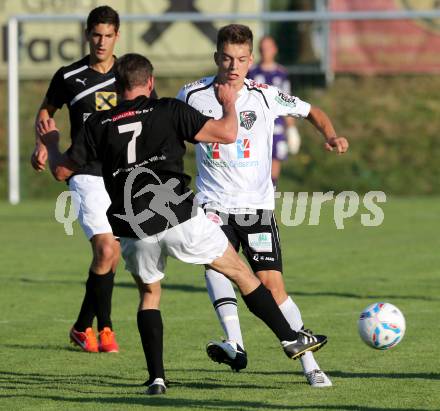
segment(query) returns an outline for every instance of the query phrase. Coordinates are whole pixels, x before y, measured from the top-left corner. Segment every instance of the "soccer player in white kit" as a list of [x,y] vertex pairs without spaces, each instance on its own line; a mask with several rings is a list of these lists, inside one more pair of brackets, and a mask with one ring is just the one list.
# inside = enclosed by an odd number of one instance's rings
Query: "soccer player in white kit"
[[[204,114],[216,119],[222,117],[222,109],[215,96],[214,82],[231,84],[238,92],[236,107],[239,125],[236,144],[224,145],[215,143],[207,144],[201,143],[196,146],[196,156],[198,171],[196,182],[199,201],[210,219],[219,224],[236,250],[241,247],[246,258],[255,274],[272,293],[276,302],[292,329],[308,333],[304,328],[299,308],[287,294],[282,276],[282,261],[278,229],[273,213],[274,207],[274,191],[271,179],[271,162],[274,120],[279,116],[290,116],[308,119],[324,137],[326,149],[341,154],[348,150],[347,139],[338,136],[328,116],[321,110],[272,86],[257,83],[246,79],[246,75],[253,62],[252,50],[253,36],[247,25],[231,24],[220,29],[217,38],[217,50],[214,57],[218,69],[216,77],[206,77],[185,86],[179,92],[178,97]],[[224,342],[211,341],[207,346],[208,355],[215,361],[228,364],[235,371],[246,368],[247,358],[240,329],[235,292],[230,281],[214,270],[208,269],[205,274],[209,295],[227,338]],[[315,361],[312,353],[308,352],[301,359],[305,377],[312,387],[327,387],[333,384]]]

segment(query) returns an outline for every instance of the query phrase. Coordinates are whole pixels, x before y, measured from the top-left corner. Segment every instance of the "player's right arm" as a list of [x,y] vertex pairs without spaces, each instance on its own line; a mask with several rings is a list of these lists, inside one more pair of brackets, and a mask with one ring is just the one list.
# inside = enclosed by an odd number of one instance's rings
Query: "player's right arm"
[[238,121],[235,106],[235,102],[237,98],[237,92],[228,84],[219,84],[215,86],[217,98],[223,109],[223,117],[218,120],[210,119],[204,125],[196,135],[195,140],[199,142],[210,143],[216,143],[229,144],[236,141],[238,130]]
[[48,155],[47,150],[45,145],[40,142],[40,136],[38,131],[38,127],[41,122],[53,117],[58,108],[48,103],[47,97],[45,97],[37,113],[35,121],[35,148],[31,156],[31,164],[33,168],[37,171],[44,171]]
[[91,124],[94,114],[88,118],[84,124],[84,129],[82,133],[78,134],[70,147],[65,153],[61,153],[59,149],[59,143],[60,135],[53,118],[48,119],[40,122],[37,130],[40,136],[41,143],[47,147],[50,170],[55,179],[59,181],[67,180],[74,173],[88,163],[92,161],[98,160],[98,156],[97,147],[103,134],[97,134],[92,130],[96,130],[96,123]]
[[31,157],[31,163],[33,168],[38,171],[44,170],[48,155],[47,150],[45,145],[41,143],[38,128],[41,123],[53,117],[56,111],[61,108],[66,101],[67,95],[67,91],[65,88],[64,75],[64,71],[63,67],[56,72],[51,81],[45,97],[36,115],[35,124],[35,133],[36,145]]
[[[236,141],[238,130],[238,121],[235,108],[235,102],[237,98],[237,93],[229,84],[214,84],[217,100],[222,106],[223,110],[223,114],[222,118],[215,120],[211,118],[205,122],[202,128],[200,128],[196,135],[191,138],[191,142],[216,143],[229,144]],[[187,93],[192,84],[200,86],[200,83],[205,82],[206,78],[191,84],[182,88],[177,95],[177,99],[187,103]],[[194,110],[190,105],[192,110]]]
[[49,118],[41,120],[36,127],[36,130],[39,136],[40,144],[44,146],[48,154],[49,165],[52,175],[59,181],[63,181],[68,178],[79,168],[77,164],[70,159],[65,153],[61,153],[59,149],[59,143],[60,135],[53,118],[49,117]]

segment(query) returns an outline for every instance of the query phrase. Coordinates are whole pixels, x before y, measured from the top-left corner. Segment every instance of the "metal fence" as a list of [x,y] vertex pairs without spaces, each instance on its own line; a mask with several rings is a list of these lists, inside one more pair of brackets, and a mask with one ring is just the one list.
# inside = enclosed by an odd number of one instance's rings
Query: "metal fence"
[[[397,20],[430,19],[440,18],[440,10],[411,10],[330,12],[325,9],[324,2],[317,2],[322,5],[315,11],[268,12],[256,13],[208,13],[204,14],[188,12],[171,12],[159,15],[121,15],[121,21],[164,22],[203,22],[220,21],[259,22],[313,22],[322,24],[322,32],[323,54],[318,71],[324,74],[327,81],[331,81],[333,75],[330,62],[328,24],[334,21],[367,20]],[[14,205],[20,202],[19,167],[19,32],[18,28],[19,23],[32,22],[82,22],[87,18],[83,15],[18,15],[10,18],[8,24],[8,135],[9,145],[8,154],[9,202]],[[291,67],[292,72],[300,72],[299,68]]]

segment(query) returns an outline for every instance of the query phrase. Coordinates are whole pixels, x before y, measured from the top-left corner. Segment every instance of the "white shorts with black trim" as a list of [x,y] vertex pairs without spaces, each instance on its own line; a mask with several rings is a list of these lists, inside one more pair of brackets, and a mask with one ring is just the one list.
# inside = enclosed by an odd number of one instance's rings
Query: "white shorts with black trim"
[[73,205],[78,208],[78,216],[79,222],[85,234],[89,240],[95,235],[99,234],[112,233],[112,229],[108,221],[106,213],[111,203],[109,196],[105,188],[103,178],[98,176],[86,175],[74,175],[69,181],[69,189],[78,195],[73,197]]
[[219,226],[208,219],[200,207],[196,216],[176,226],[155,235],[142,239],[120,237],[121,250],[126,266],[126,270],[139,277],[147,285],[163,279],[166,266],[167,256],[171,256],[184,262],[195,264],[209,264],[224,254],[228,245],[228,239]]

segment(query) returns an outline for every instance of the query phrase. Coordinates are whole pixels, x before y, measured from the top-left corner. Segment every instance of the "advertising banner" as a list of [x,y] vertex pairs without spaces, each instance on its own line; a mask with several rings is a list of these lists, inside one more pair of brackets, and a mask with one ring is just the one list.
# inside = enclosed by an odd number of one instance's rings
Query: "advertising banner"
[[[331,22],[331,45],[332,67],[335,72],[347,72],[365,74],[420,73],[440,73],[440,20],[419,20],[349,21]],[[331,0],[329,8],[333,11],[391,10],[423,10],[439,8],[439,1],[429,0]]]
[[[211,72],[214,68],[213,57],[217,29],[231,21],[221,21],[197,23],[185,22],[163,23],[142,22],[124,22],[121,26],[121,37],[116,49],[118,56],[127,52],[138,52],[150,58],[158,75],[187,75]],[[232,0],[206,0],[202,1],[190,0],[118,0],[0,0],[0,23],[1,27],[0,56],[0,78],[6,79],[7,67],[7,22],[10,16],[22,14],[46,14],[50,15],[75,14],[87,16],[90,10],[97,6],[106,4],[114,8],[121,14],[152,14],[156,15],[171,12],[226,13],[254,13],[260,11],[261,4],[259,0],[236,1]],[[87,54],[88,47],[84,40],[84,27],[82,22],[65,22],[59,23],[49,21],[45,22],[26,22],[19,25],[20,59],[20,78],[49,78],[61,65],[67,65]],[[255,30],[259,25],[255,22],[243,22]]]

